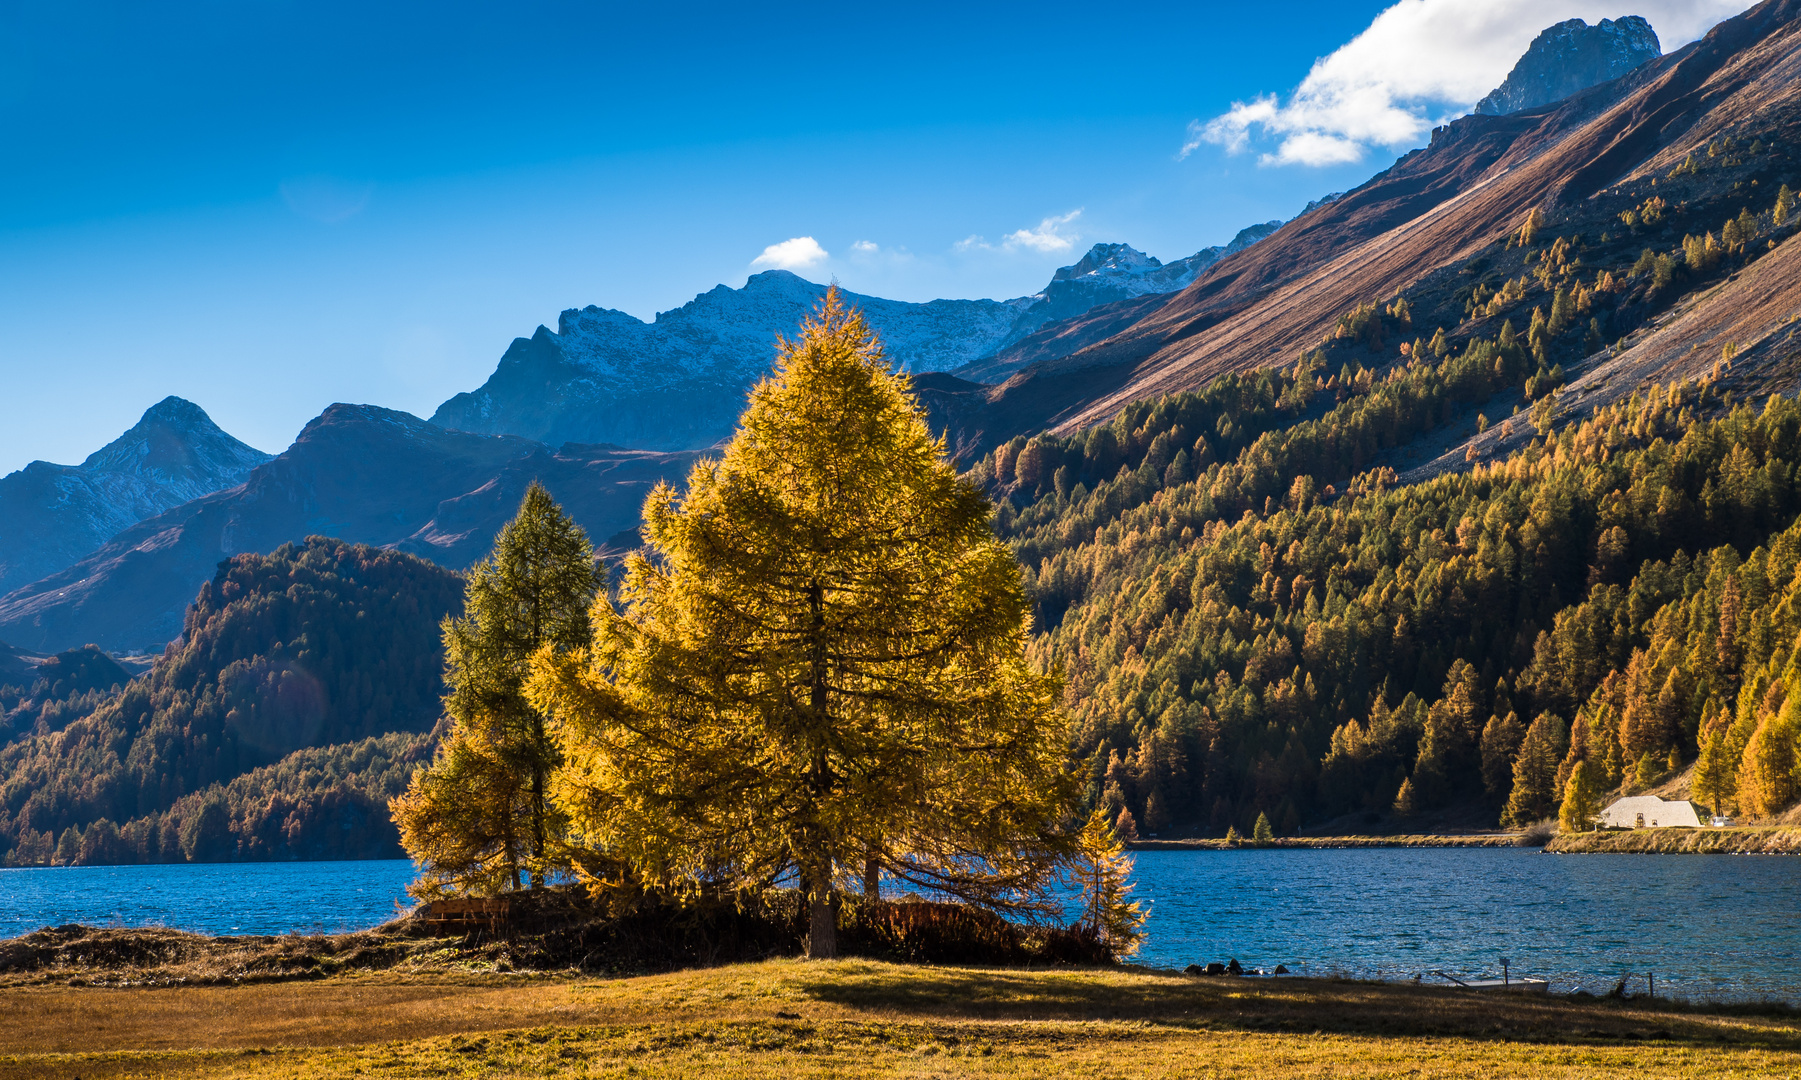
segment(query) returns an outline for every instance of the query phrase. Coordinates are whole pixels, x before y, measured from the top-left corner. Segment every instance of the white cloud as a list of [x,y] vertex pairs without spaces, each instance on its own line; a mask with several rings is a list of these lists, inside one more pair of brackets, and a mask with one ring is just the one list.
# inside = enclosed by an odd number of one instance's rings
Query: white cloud
[[853,253],[865,255],[872,255],[880,251],[880,246],[871,241],[863,240],[859,240],[852,243],[850,249]]
[[1357,141],[1347,137],[1315,131],[1302,131],[1285,138],[1275,153],[1263,155],[1260,159],[1263,163],[1280,165],[1295,164],[1318,166],[1353,163],[1361,159],[1364,147]]
[[1285,102],[1273,93],[1236,103],[1222,116],[1189,124],[1179,158],[1210,142],[1233,154],[1247,150],[1255,137],[1278,141],[1274,151],[1261,154],[1262,164],[1334,165],[1356,161],[1373,145],[1396,149],[1418,144],[1432,127],[1463,113],[1502,82],[1537,33],[1556,22],[1578,17],[1592,23],[1631,12],[1643,15],[1652,24],[1666,53],[1701,36],[1714,24],[1751,6],[1746,0],[1641,0],[1625,12],[1612,0],[1401,0],[1378,15],[1366,30],[1327,57],[1318,60]]
[[768,268],[794,270],[809,268],[826,260],[830,256],[812,236],[792,238],[769,246],[749,264],[754,268]]
[[1044,218],[1035,229],[1019,229],[1003,238],[1002,248],[1008,250],[1024,248],[1043,253],[1054,253],[1070,250],[1080,238],[1077,234],[1063,232],[1064,228],[1080,216],[1083,211],[1079,208],[1062,216]]
[[1063,215],[1044,218],[1035,228],[1017,230],[1005,235],[998,244],[990,244],[983,235],[974,234],[954,243],[951,248],[952,253],[962,254],[974,251],[991,251],[1014,252],[1024,250],[1047,254],[1069,251],[1081,240],[1080,234],[1068,230],[1068,226],[1082,215],[1082,207]]

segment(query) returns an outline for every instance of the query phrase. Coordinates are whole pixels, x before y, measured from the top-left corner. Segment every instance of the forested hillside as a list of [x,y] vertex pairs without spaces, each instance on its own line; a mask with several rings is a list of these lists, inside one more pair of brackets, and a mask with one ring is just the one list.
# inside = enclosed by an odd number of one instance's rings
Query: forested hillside
[[132,678],[131,673],[98,647],[91,645],[69,650],[48,658],[34,669],[16,661],[10,673],[0,675],[0,745],[19,734],[42,733],[58,729],[77,718],[89,715]]
[[263,555],[239,555],[223,565],[188,610],[183,638],[160,657],[149,675],[130,683],[87,715],[0,748],[0,850],[9,864],[369,856],[396,853],[396,833],[387,819],[386,800],[403,788],[439,714],[443,662],[438,623],[462,607],[460,577],[413,556],[316,537]]
[[1576,765],[1592,757],[1606,790],[1650,784],[1697,760],[1694,793],[1723,812],[1770,815],[1794,800],[1801,699],[1788,715],[1790,529],[1800,508],[1796,405],[1762,399],[1774,389],[1792,394],[1798,355],[1792,332],[1764,328],[1770,310],[1718,329],[1715,298],[1748,273],[1788,265],[1797,223],[1789,107],[1706,141],[1660,175],[1635,177],[1593,200],[1523,213],[1512,231],[1392,295],[1358,302],[1295,364],[1218,378],[1198,391],[1131,403],[1106,423],[1075,434],[1017,437],[975,461],[971,475],[1001,500],[996,524],[1032,575],[1041,660],[1062,665],[1076,725],[1074,752],[1092,771],[1089,795],[1151,833],[1245,831],[1263,814],[1282,832],[1355,812],[1369,820],[1483,803],[1482,815],[1516,825],[1556,816]]
[[[1787,707],[1791,652],[1800,628],[1787,597],[1797,559],[1801,409],[1790,399],[1730,408],[1712,380],[1653,388],[1546,436],[1523,414],[1501,421],[1532,439],[1512,456],[1420,484],[1395,488],[1392,469],[1365,467],[1474,404],[1543,379],[1530,343],[1505,325],[1499,342],[1479,339],[1453,354],[1441,339],[1381,373],[1349,365],[1327,379],[1320,352],[1288,371],[1224,377],[1203,392],[1136,404],[1081,437],[1016,440],[979,462],[973,474],[1006,498],[997,525],[1033,574],[1043,659],[1063,665],[1076,722],[1075,753],[1091,764],[1090,800],[1122,807],[1147,831],[1221,833],[1266,813],[1280,832],[1349,811],[1413,813],[1479,796],[1511,823],[1555,816],[1574,760],[1593,755],[1613,783],[1654,780],[1702,751],[1722,808],[1765,814],[1793,800],[1798,699]],[[1313,398],[1343,399],[1314,420]]]

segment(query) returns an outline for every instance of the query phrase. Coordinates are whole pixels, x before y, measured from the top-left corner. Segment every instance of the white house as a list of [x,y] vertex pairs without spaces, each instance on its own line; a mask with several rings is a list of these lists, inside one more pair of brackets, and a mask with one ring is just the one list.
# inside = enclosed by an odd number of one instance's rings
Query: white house
[[1654,796],[1646,795],[1619,799],[1604,809],[1599,817],[1602,827],[1624,828],[1645,827],[1702,827],[1692,803],[1684,800],[1666,801]]

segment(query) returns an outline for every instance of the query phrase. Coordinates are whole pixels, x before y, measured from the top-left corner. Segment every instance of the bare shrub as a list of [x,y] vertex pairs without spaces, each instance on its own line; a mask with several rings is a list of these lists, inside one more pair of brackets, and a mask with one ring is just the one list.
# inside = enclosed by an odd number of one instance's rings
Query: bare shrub
[[1554,819],[1545,819],[1528,825],[1521,833],[1518,840],[1519,845],[1525,847],[1544,847],[1559,832],[1558,822]]

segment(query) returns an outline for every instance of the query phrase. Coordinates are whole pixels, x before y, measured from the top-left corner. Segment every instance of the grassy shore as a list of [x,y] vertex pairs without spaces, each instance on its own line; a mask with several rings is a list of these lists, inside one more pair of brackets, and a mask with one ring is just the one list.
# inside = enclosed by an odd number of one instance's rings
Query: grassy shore
[[1520,833],[1485,833],[1464,835],[1322,836],[1282,837],[1258,845],[1248,841],[1228,842],[1222,839],[1144,840],[1132,842],[1127,846],[1135,850],[1228,850],[1264,848],[1304,849],[1383,848],[1469,847],[1485,848],[1526,846]]
[[1693,1009],[1669,1002],[1582,1000],[1322,980],[1198,978],[1134,968],[1035,971],[909,966],[857,960],[824,963],[780,960],[659,975],[610,979],[472,970],[391,970],[298,982],[146,989],[41,983],[0,989],[0,1077],[340,1077],[971,1077],[1628,1077],[1791,1076],[1801,1071],[1801,1018],[1783,1009]]
[[1801,854],[1801,826],[1744,826],[1720,828],[1654,828],[1623,830],[1607,830],[1556,836],[1545,850],[1556,853],[1756,854]]

